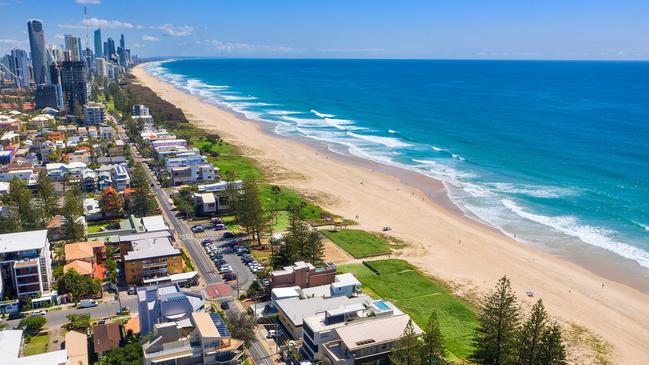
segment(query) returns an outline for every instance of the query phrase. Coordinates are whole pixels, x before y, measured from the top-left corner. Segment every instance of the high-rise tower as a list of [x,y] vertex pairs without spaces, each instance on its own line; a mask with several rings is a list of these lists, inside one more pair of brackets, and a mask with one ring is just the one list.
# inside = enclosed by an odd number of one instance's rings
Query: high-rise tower
[[35,84],[44,84],[48,82],[47,54],[42,22],[39,20],[30,20],[28,23],[28,32],[30,44],[33,74]]
[[102,57],[103,53],[102,45],[103,46],[101,35],[101,30],[97,28],[94,32],[94,51],[95,57]]

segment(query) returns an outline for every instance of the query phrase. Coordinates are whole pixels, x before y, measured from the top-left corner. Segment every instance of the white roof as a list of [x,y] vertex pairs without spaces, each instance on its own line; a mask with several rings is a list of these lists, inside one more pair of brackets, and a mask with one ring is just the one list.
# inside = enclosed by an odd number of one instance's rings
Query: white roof
[[[379,344],[398,340],[402,334],[410,318],[406,315],[400,315],[395,317],[379,318],[369,321],[361,322],[357,324],[336,328],[335,330],[339,337],[348,349],[352,351],[368,345],[374,346]],[[419,334],[423,333],[417,325],[413,323],[415,333]]]
[[278,300],[282,299],[295,297],[299,297],[299,291],[300,287],[298,286],[294,286],[292,287],[276,288],[272,289],[272,296],[278,299]]
[[169,228],[164,221],[162,215],[158,215],[156,216],[143,217],[142,219],[142,223],[146,230],[150,232],[153,231],[167,230]]
[[67,350],[61,350],[23,357],[19,357],[22,334],[23,330],[5,330],[0,332],[0,356],[3,360],[3,362],[13,365],[58,365],[67,362]]
[[19,355],[22,335],[22,330],[5,330],[0,332],[0,355],[3,359],[11,361],[17,359]]
[[333,288],[348,286],[357,286],[361,285],[360,281],[351,273],[346,273],[344,274],[339,274],[335,276],[335,282],[331,284]]
[[310,317],[318,313],[327,311],[327,310],[357,303],[362,303],[370,298],[365,295],[358,295],[360,296],[350,298],[345,296],[332,297],[328,298],[316,297],[306,299],[294,298],[283,299],[276,301],[276,306],[279,310],[283,311],[286,316],[292,322],[295,327],[302,326],[304,318]]
[[203,193],[199,194],[196,194],[196,197],[197,196],[202,200],[203,204],[212,204],[216,202],[214,195],[211,193]]
[[47,243],[47,230],[38,230],[36,231],[18,232],[16,233],[0,234],[0,253],[16,252],[28,250],[41,249],[45,247]]

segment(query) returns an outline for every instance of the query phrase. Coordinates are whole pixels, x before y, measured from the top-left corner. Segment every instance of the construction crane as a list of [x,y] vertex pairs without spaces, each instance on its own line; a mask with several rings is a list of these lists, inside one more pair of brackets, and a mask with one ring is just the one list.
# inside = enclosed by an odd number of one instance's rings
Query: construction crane
[[1,63],[0,62],[0,67],[15,78],[16,85],[18,89],[22,89],[21,88],[19,80],[20,77],[11,71],[11,70]]

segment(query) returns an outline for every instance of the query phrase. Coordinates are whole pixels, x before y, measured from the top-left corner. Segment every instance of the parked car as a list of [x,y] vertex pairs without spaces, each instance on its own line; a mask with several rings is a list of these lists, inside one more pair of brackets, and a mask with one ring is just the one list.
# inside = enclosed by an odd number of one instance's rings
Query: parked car
[[218,230],[216,231],[222,230],[226,230],[227,228],[227,226],[223,224],[214,224],[213,226],[214,230]]
[[78,308],[87,308],[94,307],[98,305],[96,301],[91,299],[84,299],[86,300],[81,300],[79,303]]
[[24,313],[18,312],[14,312],[16,313],[10,313],[8,317],[9,320],[21,319],[25,317],[26,315]]
[[269,284],[269,280],[266,278],[265,278],[261,280],[260,283],[262,286],[267,287]]
[[232,238],[236,237],[235,236],[234,233],[230,232],[231,231],[227,231],[223,234],[223,238],[227,239]]
[[201,244],[204,246],[208,245],[213,242],[211,239],[205,239],[201,241]]
[[223,302],[221,302],[220,306],[222,310],[228,310],[229,308],[229,303],[225,301]]
[[130,286],[127,291],[128,295],[132,295],[136,294],[136,287],[134,286]]
[[231,272],[227,272],[223,274],[223,280],[225,281],[229,281],[236,280],[237,276],[236,273]]
[[130,308],[128,307],[123,307],[115,314],[120,315],[125,315],[130,313]]
[[217,217],[213,218],[211,218],[211,223],[214,225],[219,224],[223,224],[223,223],[222,219],[221,219]]
[[191,227],[192,232],[196,233],[200,233],[205,231],[203,225],[199,224]]
[[34,316],[44,316],[48,313],[47,312],[46,310],[36,310],[38,311],[34,311],[29,315]]
[[277,330],[269,330],[268,333],[267,338],[274,338],[278,336],[278,334]]

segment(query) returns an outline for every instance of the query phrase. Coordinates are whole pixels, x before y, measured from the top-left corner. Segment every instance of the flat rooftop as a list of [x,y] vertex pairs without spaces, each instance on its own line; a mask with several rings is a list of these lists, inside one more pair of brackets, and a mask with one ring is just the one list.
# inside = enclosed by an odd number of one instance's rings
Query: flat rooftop
[[16,233],[0,234],[0,253],[6,253],[42,249],[47,245],[47,230],[38,230],[36,231],[18,232]]
[[328,310],[360,303],[370,300],[372,299],[365,295],[358,295],[360,296],[350,298],[345,296],[340,296],[327,298],[317,297],[304,299],[294,298],[281,299],[276,301],[276,307],[280,310],[290,319],[294,326],[298,327],[303,324],[303,319],[307,318]]

